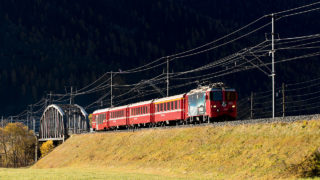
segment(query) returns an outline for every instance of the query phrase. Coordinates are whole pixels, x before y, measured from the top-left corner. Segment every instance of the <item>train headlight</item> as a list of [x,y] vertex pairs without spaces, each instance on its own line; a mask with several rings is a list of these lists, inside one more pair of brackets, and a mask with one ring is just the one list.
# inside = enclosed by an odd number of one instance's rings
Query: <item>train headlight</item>
[[213,104],[213,108],[216,108],[218,106],[214,105]]
[[236,106],[237,105],[232,105],[232,108],[235,108]]

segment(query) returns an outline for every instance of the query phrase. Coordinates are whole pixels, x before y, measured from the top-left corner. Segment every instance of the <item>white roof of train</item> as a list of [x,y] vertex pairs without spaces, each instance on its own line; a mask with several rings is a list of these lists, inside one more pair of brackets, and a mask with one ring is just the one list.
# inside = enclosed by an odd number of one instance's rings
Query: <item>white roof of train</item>
[[92,114],[96,114],[109,111],[110,108],[105,108],[103,109],[99,109],[94,111]]
[[155,103],[158,102],[169,100],[181,98],[184,98],[182,97],[186,94],[180,94],[178,95],[172,96],[158,99],[154,100]]
[[120,109],[127,108],[128,106],[129,105],[125,105],[117,107],[109,108],[109,111],[119,110]]
[[150,104],[155,100],[147,100],[149,101],[136,102],[138,103],[131,104],[127,107],[130,107],[142,105]]

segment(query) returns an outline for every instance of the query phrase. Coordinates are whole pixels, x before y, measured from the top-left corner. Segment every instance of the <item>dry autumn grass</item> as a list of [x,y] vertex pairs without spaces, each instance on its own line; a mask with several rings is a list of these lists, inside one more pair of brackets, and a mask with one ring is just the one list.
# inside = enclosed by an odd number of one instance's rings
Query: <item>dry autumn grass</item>
[[96,169],[98,171],[131,173],[135,175],[139,174],[138,179],[149,179],[152,174],[158,178],[170,178],[243,179],[247,178],[252,179],[296,178],[313,175],[319,167],[319,158],[316,152],[320,145],[320,121],[313,120],[290,123],[281,123],[215,127],[182,128],[161,130],[147,130],[135,132],[118,133],[96,134],[75,135],[62,144],[32,167],[32,172],[40,168],[42,172],[49,168],[60,169],[76,169],[83,172]]

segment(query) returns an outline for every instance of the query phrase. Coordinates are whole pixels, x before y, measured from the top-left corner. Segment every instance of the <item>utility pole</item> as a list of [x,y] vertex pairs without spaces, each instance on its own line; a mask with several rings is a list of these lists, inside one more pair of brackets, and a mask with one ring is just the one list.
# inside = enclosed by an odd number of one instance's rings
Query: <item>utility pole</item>
[[[29,119],[32,120],[33,118],[33,105],[32,104],[28,106],[30,106],[30,115]],[[36,126],[34,124],[34,120],[33,122],[33,126]],[[35,132],[35,131],[34,130],[34,132]]]
[[27,125],[29,131],[29,111],[27,111]]
[[112,89],[113,84],[112,80],[113,82],[112,75],[112,70],[111,73],[111,78],[110,85],[111,91],[110,89],[111,95],[110,99],[111,105],[110,107],[113,107],[113,92],[112,91],[113,87]]
[[283,117],[285,117],[285,85],[286,84],[282,83],[282,103],[283,113]]
[[35,146],[35,162],[37,162],[38,150],[38,139],[34,131],[35,139],[36,139]]
[[169,59],[168,55],[166,59],[167,61],[167,98],[169,95]]
[[73,87],[71,86],[70,100],[70,104],[73,104]]
[[253,92],[251,92],[250,105],[250,118],[253,119]]
[[33,130],[35,134],[35,120],[36,119],[32,118],[33,124]]
[[50,91],[49,98],[49,104],[52,104],[52,91]]
[[272,57],[272,75],[271,73],[272,79],[272,117],[274,120],[275,116],[275,75],[274,58],[274,52],[275,54],[274,45],[274,33],[275,35],[274,30],[274,14],[271,14],[272,20],[272,33],[271,31],[272,38],[272,51],[271,49]]

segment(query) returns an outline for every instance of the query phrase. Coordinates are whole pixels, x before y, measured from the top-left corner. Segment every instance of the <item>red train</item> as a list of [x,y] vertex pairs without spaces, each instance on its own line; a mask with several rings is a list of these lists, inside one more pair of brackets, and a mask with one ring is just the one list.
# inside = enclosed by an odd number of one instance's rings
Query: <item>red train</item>
[[238,97],[236,90],[232,88],[225,88],[222,84],[214,84],[207,86],[202,86],[187,93],[163,98],[146,101],[123,106],[103,109],[100,109],[93,112],[92,125],[92,130],[103,130],[124,128],[137,127],[148,127],[175,124],[183,124],[192,123],[209,122],[223,117],[229,119],[236,119],[237,115],[237,108],[236,104]]

